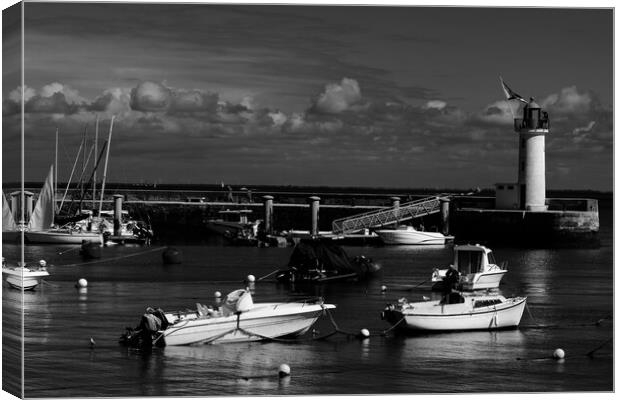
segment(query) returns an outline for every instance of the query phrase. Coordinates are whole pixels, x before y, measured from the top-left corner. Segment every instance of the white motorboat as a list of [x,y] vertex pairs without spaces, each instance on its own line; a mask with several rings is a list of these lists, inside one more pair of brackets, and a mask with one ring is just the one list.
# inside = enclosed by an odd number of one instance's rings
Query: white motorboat
[[[500,267],[496,263],[492,252],[489,248],[477,244],[475,245],[459,245],[454,247],[454,258],[453,265],[460,274],[459,289],[465,291],[481,290],[498,288],[501,280],[506,273],[505,265]],[[432,274],[433,290],[441,290],[443,287],[443,280],[448,269],[435,269]]]
[[336,308],[331,304],[325,304],[320,300],[309,302],[267,303],[253,303],[250,292],[241,288],[228,294],[221,307],[213,308],[197,304],[196,311],[164,312],[160,310],[147,309],[137,330],[128,330],[120,341],[132,346],[141,346],[152,344],[157,346],[172,345],[192,345],[256,341],[303,335],[326,310]]
[[14,267],[3,265],[2,270],[4,278],[10,286],[17,289],[32,290],[40,283],[43,278],[50,275],[46,269],[44,263],[37,268],[27,267],[20,262],[18,266]]
[[[519,325],[526,303],[526,297],[506,298],[498,294],[488,295],[462,296],[457,293],[452,293],[447,297],[452,301],[446,303],[446,298],[439,300],[409,303],[406,299],[400,299],[396,305],[388,305],[382,313],[383,318],[392,324],[398,324],[396,329],[419,331],[454,331],[477,330],[491,330],[515,327]],[[456,302],[453,297],[457,297]]]
[[395,229],[380,229],[375,231],[379,236],[382,241],[386,244],[407,245],[441,245],[445,244],[447,239],[452,239],[452,237],[446,236],[439,232],[430,232],[417,230],[411,226],[400,226]]

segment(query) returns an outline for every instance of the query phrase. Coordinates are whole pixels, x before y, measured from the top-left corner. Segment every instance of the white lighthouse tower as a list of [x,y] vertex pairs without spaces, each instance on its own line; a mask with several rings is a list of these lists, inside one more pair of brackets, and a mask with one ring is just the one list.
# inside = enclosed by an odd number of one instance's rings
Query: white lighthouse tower
[[531,97],[529,102],[523,106],[523,118],[515,118],[514,123],[515,131],[519,133],[519,163],[518,176],[519,208],[530,211],[547,211],[547,206],[545,205],[546,193],[545,170],[545,137],[549,132],[549,122],[548,115]]

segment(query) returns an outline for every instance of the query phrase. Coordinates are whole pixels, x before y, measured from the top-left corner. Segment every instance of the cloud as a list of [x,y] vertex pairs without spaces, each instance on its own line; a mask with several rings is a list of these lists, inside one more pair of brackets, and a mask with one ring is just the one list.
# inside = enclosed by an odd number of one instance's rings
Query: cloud
[[548,96],[541,101],[541,107],[546,108],[551,112],[564,115],[573,113],[577,113],[579,114],[591,111],[597,102],[595,102],[592,94],[588,92],[579,92],[576,86],[572,86],[561,89],[560,93],[555,93]]
[[39,93],[41,97],[48,98],[53,96],[54,94],[59,93],[63,94],[65,99],[67,103],[77,105],[86,103],[88,101],[86,99],[79,95],[78,91],[71,88],[70,87],[57,82],[55,82],[48,85],[42,87]]
[[74,104],[69,104],[64,94],[60,92],[56,92],[48,97],[37,95],[31,98],[25,105],[25,113],[46,113],[69,114],[75,113],[78,109],[78,106]]
[[135,88],[131,90],[131,109],[139,111],[166,111],[169,107],[171,103],[171,93],[169,89],[163,85],[155,82],[147,81],[141,83]]
[[319,95],[315,100],[311,108],[311,110],[317,113],[332,114],[338,114],[350,109],[361,101],[362,97],[361,91],[358,83],[355,79],[351,79],[344,77],[340,83],[331,83],[326,86],[324,92]]
[[596,123],[595,121],[590,121],[587,126],[582,127],[578,127],[573,130],[573,134],[576,134],[587,133],[591,131]]
[[502,125],[512,125],[513,123],[516,112],[513,108],[514,107],[509,101],[501,100],[488,105],[482,110],[472,116],[472,122],[479,124]]
[[[18,104],[21,100],[22,92],[22,88],[20,85],[19,87],[10,92],[8,96],[8,99]],[[36,95],[36,90],[25,85],[24,90],[24,99],[26,102]]]
[[440,110],[445,108],[447,104],[445,101],[437,100],[431,100],[427,102],[424,107],[428,109],[436,109]]

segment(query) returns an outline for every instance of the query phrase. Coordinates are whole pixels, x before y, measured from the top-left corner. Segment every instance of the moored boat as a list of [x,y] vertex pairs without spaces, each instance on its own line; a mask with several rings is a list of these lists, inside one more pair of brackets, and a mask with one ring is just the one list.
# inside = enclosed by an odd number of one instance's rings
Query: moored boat
[[253,211],[247,209],[235,210],[227,210],[218,211],[220,218],[208,220],[206,223],[206,229],[217,234],[221,235],[232,244],[243,245],[251,245],[253,246],[258,244],[258,232],[261,221],[257,220],[253,222],[249,221],[248,217]]
[[337,244],[333,240],[324,238],[301,239],[295,247],[290,257],[287,269],[278,270],[275,277],[278,282],[299,283],[318,283],[339,280],[352,280],[356,281],[366,279],[371,277],[381,270],[381,266],[368,257],[363,256],[349,257],[343,247]]
[[13,288],[21,290],[33,290],[41,281],[45,277],[50,275],[46,268],[46,264],[44,260],[41,260],[38,267],[28,267],[20,262],[19,261],[18,266],[13,267],[6,265],[3,260],[2,272],[5,280]]
[[455,331],[478,330],[491,330],[515,327],[519,325],[526,303],[526,297],[507,298],[497,294],[469,296],[463,296],[457,293],[453,293],[439,300],[409,303],[405,298],[399,300],[397,304],[389,304],[382,313],[382,318],[392,324],[396,324],[397,329],[415,331]]
[[[467,291],[490,289],[498,288],[503,276],[508,272],[504,265],[498,267],[490,248],[476,244],[474,245],[459,245],[454,247],[454,256],[453,265],[460,275],[458,286],[460,290]],[[444,285],[444,278],[448,269],[435,269],[432,274],[431,279],[433,283],[433,290],[442,290]]]
[[34,244],[82,244],[84,240],[93,243],[103,244],[103,236],[101,233],[95,232],[82,231],[69,228],[54,228],[43,231],[29,231],[25,232],[25,239],[27,243]]
[[322,299],[302,302],[270,303],[254,303],[249,290],[239,289],[228,294],[221,307],[213,308],[197,304],[196,310],[188,311],[168,312],[158,309],[147,308],[147,312],[136,329],[128,329],[121,337],[121,343],[134,347],[155,346],[192,345],[256,341],[298,336],[304,334],[326,310],[334,309],[335,305],[323,303]]
[[430,232],[417,230],[411,226],[400,226],[395,229],[383,229],[375,230],[384,244],[401,245],[442,245],[446,243],[446,241],[453,238],[449,236],[446,236],[439,232]]

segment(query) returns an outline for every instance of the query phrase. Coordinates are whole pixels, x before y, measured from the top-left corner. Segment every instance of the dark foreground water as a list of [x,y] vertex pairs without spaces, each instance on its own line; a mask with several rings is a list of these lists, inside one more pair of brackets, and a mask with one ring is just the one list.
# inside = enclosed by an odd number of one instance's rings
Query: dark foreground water
[[[242,280],[250,273],[259,278],[286,264],[293,248],[239,248],[215,244],[180,246],[185,261],[180,265],[163,265],[160,247],[112,247],[103,249],[103,258],[115,260],[86,265],[75,250],[58,256],[64,248],[53,246],[27,246],[26,260],[48,259],[50,274],[49,283],[24,294],[25,330],[25,397],[42,397],[280,395],[516,392],[613,391],[613,319],[607,319],[597,326],[593,322],[613,315],[613,246],[610,217],[601,215],[601,249],[535,249],[493,248],[498,261],[508,260],[509,270],[500,289],[504,295],[528,296],[528,311],[524,315],[521,328],[509,331],[431,334],[412,337],[378,335],[390,326],[379,318],[384,305],[404,296],[413,301],[430,295],[428,284],[407,292],[401,288],[427,280],[433,267],[444,266],[451,261],[452,247],[345,247],[350,256],[366,254],[383,265],[383,275],[367,283],[339,283],[305,292],[264,280],[255,284],[254,302],[282,300],[319,294],[338,307],[333,314],[341,329],[356,333],[366,327],[374,336],[363,341],[337,334],[327,340],[298,343],[256,343],[163,348],[146,355],[117,345],[117,340],[125,326],[135,326],[147,305],[157,305],[167,310],[194,307],[195,302],[212,303],[215,290],[224,293],[243,287]],[[20,394],[20,345],[21,293],[3,285],[3,390]],[[3,256],[10,260],[19,257],[19,247],[3,244]],[[277,367],[284,362],[291,366],[292,377],[277,379]],[[88,291],[80,292],[73,286],[80,277],[89,280]],[[566,355],[564,362],[551,359],[554,348],[564,348]],[[323,334],[334,329],[326,317],[316,327]],[[97,342],[92,350],[88,344],[91,337]],[[590,358],[585,354],[602,345]],[[388,287],[387,293],[380,293],[382,284]]]

